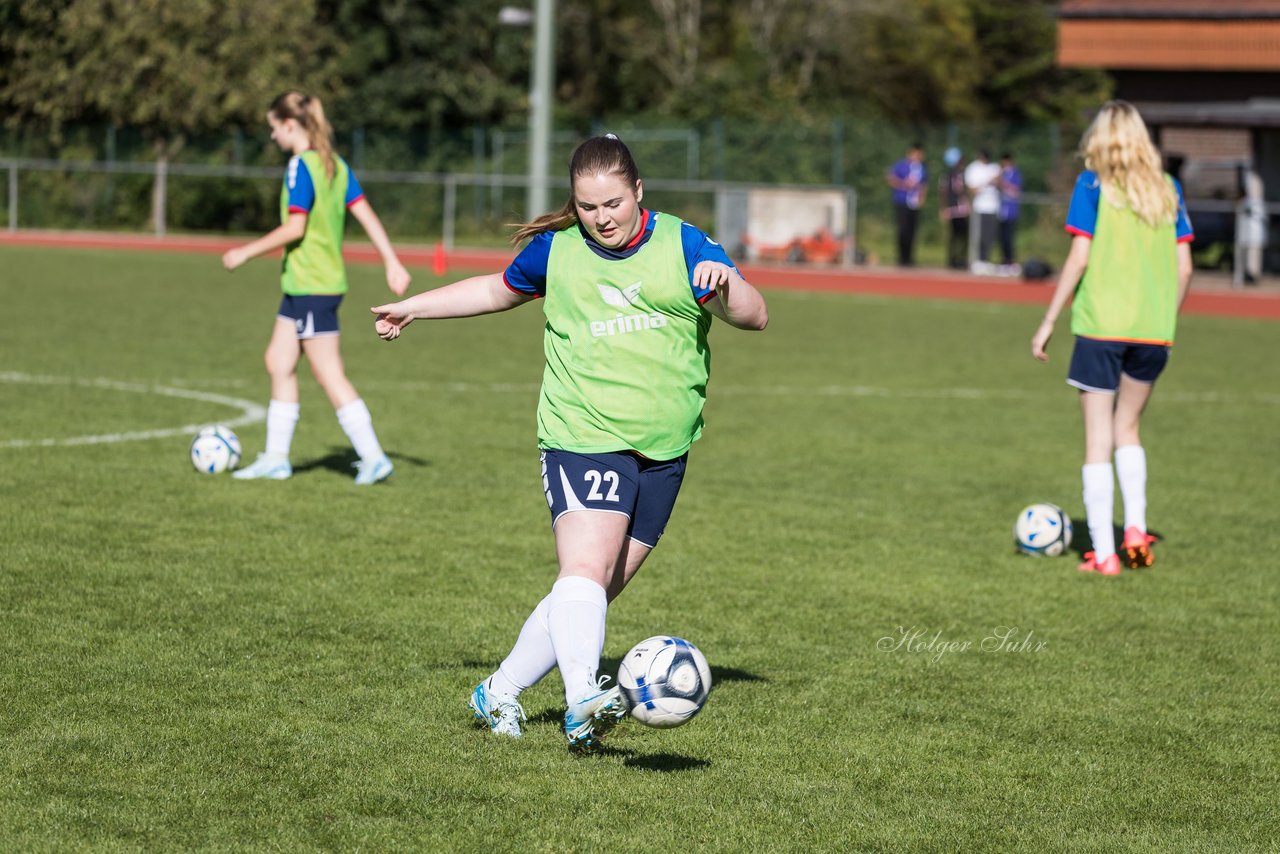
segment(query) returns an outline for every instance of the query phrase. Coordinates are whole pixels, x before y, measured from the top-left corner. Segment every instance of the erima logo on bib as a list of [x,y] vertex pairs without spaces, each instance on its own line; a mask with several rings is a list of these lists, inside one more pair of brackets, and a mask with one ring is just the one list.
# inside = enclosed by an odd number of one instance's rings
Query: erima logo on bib
[[[647,329],[659,328],[667,326],[667,318],[658,311],[644,314],[619,314],[607,320],[590,321],[590,330],[592,337],[604,337],[635,332]],[[607,305],[617,308],[627,308],[635,305],[643,284],[638,281],[623,288],[618,288],[604,284],[597,285],[601,298]]]
[[642,287],[642,282],[638,281],[624,288],[619,289],[610,285],[602,284],[597,285],[600,294],[605,303],[613,307],[624,308],[634,305]]

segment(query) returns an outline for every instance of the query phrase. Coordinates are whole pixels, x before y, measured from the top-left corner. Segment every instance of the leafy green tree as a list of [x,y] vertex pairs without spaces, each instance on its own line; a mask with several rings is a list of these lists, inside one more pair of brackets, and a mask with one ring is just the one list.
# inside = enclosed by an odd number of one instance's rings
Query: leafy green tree
[[334,35],[347,46],[339,69],[345,90],[335,109],[349,125],[364,124],[386,128],[430,127],[435,128],[501,121],[505,116],[527,110],[531,43],[529,30],[500,27],[498,10],[510,0],[471,0],[462,4],[451,0],[318,0]]
[[1056,22],[1054,10],[1058,3],[1048,0],[1022,0],[1018,2],[986,2],[982,0],[969,0],[982,74],[976,92],[990,114],[1015,120],[1040,121],[1078,120],[1085,109],[1096,106],[1110,96],[1112,89],[1110,78],[1100,70],[1060,68],[1056,63]]
[[1057,67],[1054,60],[1056,21],[1051,0],[672,0],[559,0],[558,97],[564,112],[580,117],[622,113],[663,113],[698,122],[718,117],[781,121],[873,112],[902,123],[1003,119],[1049,121],[1069,117],[1108,93],[1106,75]]
[[[498,12],[506,4],[532,6],[533,0],[301,0],[284,4],[245,0],[0,0],[0,112],[11,126],[101,122],[144,129],[162,163],[176,152],[190,134],[258,123],[268,99],[286,87],[300,87],[323,96],[336,126],[442,131],[484,124],[522,125],[527,117],[532,31],[499,25]],[[1055,4],[1048,0],[557,0],[556,107],[558,125],[583,128],[598,118],[704,123],[721,118],[780,130],[827,127],[833,117],[878,117],[900,125],[965,121],[1057,121],[1073,118],[1108,94],[1109,80],[1100,73],[1058,68],[1054,62]]]
[[[57,130],[69,122],[102,122],[143,129],[162,169],[192,134],[260,120],[272,97],[287,88],[298,87],[333,93],[339,88],[335,68],[338,47],[330,29],[317,18],[315,0],[293,0],[289,4],[229,0],[8,0],[1,17],[6,24],[0,47],[5,63],[0,75],[0,100],[10,123],[36,121]],[[157,181],[152,218],[159,218],[163,184]]]

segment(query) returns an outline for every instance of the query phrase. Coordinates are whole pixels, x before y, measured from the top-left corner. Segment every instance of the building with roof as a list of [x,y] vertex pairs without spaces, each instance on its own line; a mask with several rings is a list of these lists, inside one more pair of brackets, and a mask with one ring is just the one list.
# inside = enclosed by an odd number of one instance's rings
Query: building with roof
[[[1115,79],[1115,96],[1136,104],[1149,124],[1174,171],[1180,172],[1189,196],[1235,201],[1244,174],[1251,169],[1261,178],[1267,202],[1280,202],[1280,0],[1061,0],[1058,9],[1058,65],[1104,69]],[[1280,241],[1272,234],[1270,268],[1280,268]],[[1198,218],[1208,229],[1215,217],[1203,214]]]

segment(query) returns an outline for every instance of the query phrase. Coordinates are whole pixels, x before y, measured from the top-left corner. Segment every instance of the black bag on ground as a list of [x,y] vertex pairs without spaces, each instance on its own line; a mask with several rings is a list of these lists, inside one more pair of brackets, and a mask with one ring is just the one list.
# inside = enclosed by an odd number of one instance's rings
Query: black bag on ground
[[1032,258],[1026,260],[1022,265],[1022,273],[1024,281],[1029,282],[1037,282],[1046,280],[1052,277],[1054,272],[1052,267],[1045,262],[1039,259]]

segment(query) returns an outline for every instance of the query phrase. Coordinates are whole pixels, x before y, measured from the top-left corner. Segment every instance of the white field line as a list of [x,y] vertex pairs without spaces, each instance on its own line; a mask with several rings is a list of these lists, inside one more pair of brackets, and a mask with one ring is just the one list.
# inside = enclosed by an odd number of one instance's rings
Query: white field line
[[[711,395],[738,396],[829,398],[869,398],[935,400],[1010,400],[1021,401],[1052,400],[1065,396],[1059,391],[1030,392],[1021,388],[993,389],[957,387],[926,389],[895,388],[855,385],[800,386],[790,385],[746,386],[723,385],[713,387]],[[240,410],[241,416],[219,422],[231,428],[260,423],[265,420],[265,408],[253,401],[179,387],[101,379],[83,379],[32,375],[14,372],[0,372],[0,382],[71,385],[135,393],[148,393],[221,404]],[[540,387],[538,383],[503,383],[364,380],[359,383],[361,387],[410,392],[508,394],[535,395]],[[140,431],[61,438],[0,440],[0,449],[13,448],[87,445],[170,437],[192,434],[206,424],[189,424],[181,426]],[[1160,402],[1190,404],[1280,404],[1280,394],[1264,393],[1237,395],[1214,392],[1175,391],[1156,394]],[[175,384],[220,385],[237,387],[248,384],[246,380],[205,378],[198,380],[169,380]]]
[[[153,394],[225,405],[241,412],[238,417],[217,422],[232,428],[263,422],[266,416],[265,407],[251,401],[218,394],[168,386],[101,379],[83,379],[32,375],[14,372],[0,372],[0,382],[21,383],[40,385],[71,385],[132,393]],[[208,424],[187,424],[181,426],[139,431],[58,438],[0,440],[0,448],[20,448],[88,445],[173,437],[179,435],[190,435]]]

